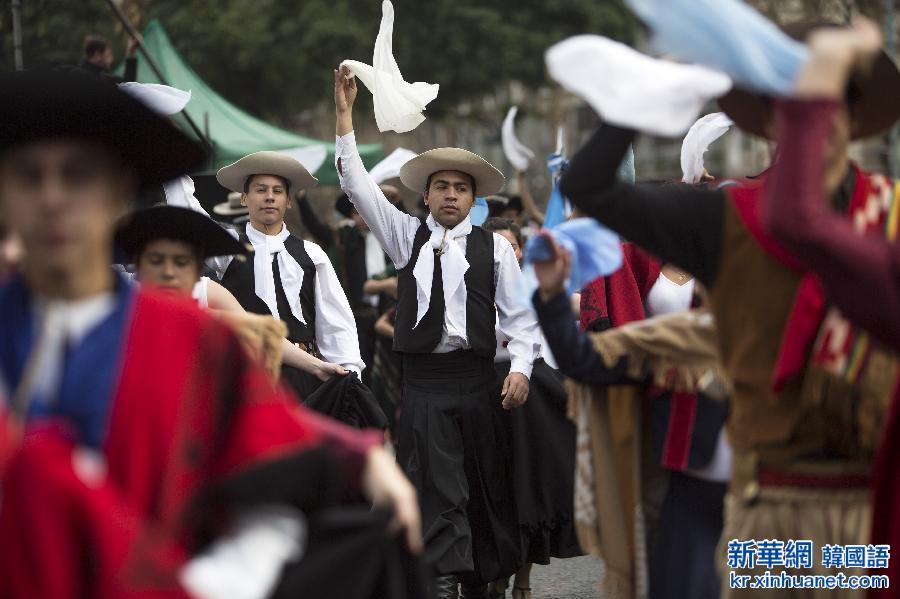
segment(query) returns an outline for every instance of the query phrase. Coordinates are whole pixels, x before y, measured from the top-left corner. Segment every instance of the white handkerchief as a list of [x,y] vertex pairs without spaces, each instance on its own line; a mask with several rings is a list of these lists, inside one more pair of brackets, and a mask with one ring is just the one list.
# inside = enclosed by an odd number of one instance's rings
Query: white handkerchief
[[553,45],[545,52],[545,60],[551,76],[566,89],[583,98],[604,120],[616,125],[666,137],[674,137],[682,135],[694,121],[702,108],[709,100],[721,96],[731,89],[731,79],[722,73],[698,66],[681,64],[655,59],[640,53],[625,45],[600,36],[590,35],[578,35]]
[[144,104],[152,110],[160,114],[168,116],[176,114],[184,108],[191,98],[191,91],[185,91],[166,85],[131,82],[119,83],[119,88]]
[[415,152],[405,148],[397,148],[383,160],[377,164],[370,170],[369,174],[376,184],[380,184],[390,179],[399,178],[399,172],[401,167],[409,160],[417,156]]
[[504,152],[509,161],[517,171],[525,171],[528,167],[529,163],[535,158],[535,154],[517,139],[514,128],[514,123],[518,108],[517,106],[513,106],[509,110],[503,122],[501,130],[501,139]]
[[415,129],[425,118],[422,112],[427,104],[437,97],[439,85],[422,82],[409,83],[404,80],[392,52],[392,39],[394,16],[393,6],[389,0],[384,0],[382,7],[382,18],[375,44],[372,67],[358,61],[346,60],[340,64],[348,67],[354,75],[358,77],[373,95],[376,120],[379,131],[383,132],[391,130],[402,133]]
[[296,159],[306,168],[309,173],[314,174],[321,168],[327,157],[328,151],[324,145],[313,145],[281,150],[278,152]]
[[681,166],[683,174],[682,182],[692,184],[699,183],[704,171],[704,154],[712,143],[728,131],[733,122],[728,116],[720,112],[709,114],[699,119],[692,125],[683,141],[681,151]]

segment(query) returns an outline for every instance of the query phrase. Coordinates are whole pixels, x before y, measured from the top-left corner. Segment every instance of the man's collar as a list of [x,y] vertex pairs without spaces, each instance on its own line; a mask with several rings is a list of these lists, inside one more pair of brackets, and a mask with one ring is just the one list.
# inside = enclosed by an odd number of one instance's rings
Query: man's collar
[[[452,228],[447,231],[452,234],[458,232],[466,236],[470,232],[472,227],[470,217],[467,213],[465,218]],[[436,220],[430,212],[426,219],[426,224],[432,231],[438,228],[446,228],[436,221]]]
[[[274,237],[281,237],[286,230],[287,232],[287,227],[285,222],[281,220],[281,227],[277,233],[268,233],[261,231],[255,227],[254,227],[252,222],[248,220],[246,224],[245,232],[248,237],[252,235]],[[274,225],[269,229],[274,229]]]

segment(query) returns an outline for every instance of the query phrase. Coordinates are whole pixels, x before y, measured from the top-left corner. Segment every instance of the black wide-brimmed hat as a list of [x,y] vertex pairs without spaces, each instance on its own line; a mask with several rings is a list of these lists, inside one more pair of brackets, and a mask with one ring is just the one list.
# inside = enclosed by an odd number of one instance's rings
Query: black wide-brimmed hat
[[109,81],[84,73],[43,70],[0,73],[0,153],[20,145],[45,139],[68,138],[96,140],[109,146],[134,170],[141,188],[162,183],[202,167],[207,159],[202,146],[179,131],[172,122],[156,113]]
[[129,260],[136,260],[148,243],[160,239],[166,239],[184,242],[195,248],[202,259],[218,256],[235,255],[245,255],[249,252],[240,242],[221,226],[207,216],[186,208],[164,205],[134,211],[124,217],[116,230],[115,239],[116,248],[122,251]]
[[[855,73],[849,80],[846,98],[853,112],[854,119],[851,137],[858,140],[887,130],[900,116],[900,71],[887,53],[882,50],[876,58],[868,71]],[[730,92],[718,100],[720,108],[744,131],[762,137],[767,137],[766,124],[772,122],[773,98],[757,93],[734,87]],[[835,23],[816,23],[805,22],[791,24],[783,27],[783,31],[794,39],[805,42],[809,34],[817,28],[843,26]]]

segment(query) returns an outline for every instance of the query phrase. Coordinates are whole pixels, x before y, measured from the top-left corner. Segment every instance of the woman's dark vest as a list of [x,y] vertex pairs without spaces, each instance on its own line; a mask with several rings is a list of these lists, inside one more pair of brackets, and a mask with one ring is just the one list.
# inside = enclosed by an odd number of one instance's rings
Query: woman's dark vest
[[[416,232],[410,260],[398,273],[398,299],[393,349],[398,352],[411,353],[431,353],[440,342],[444,326],[445,306],[440,259],[436,257],[431,296],[429,308],[418,325],[413,328],[417,312],[417,289],[413,272],[420,250],[429,240],[431,232],[424,222]],[[492,233],[474,225],[466,240],[466,258],[470,266],[463,279],[467,290],[466,311],[466,331],[469,345],[478,356],[493,358],[496,350],[495,323],[494,241]]]
[[[315,264],[306,251],[302,240],[290,235],[285,240],[284,245],[287,252],[298,262],[304,273],[300,293],[301,310],[307,324],[301,323],[292,313],[280,279],[277,263],[273,267],[275,290],[280,319],[288,325],[288,339],[292,342],[310,344],[315,340],[315,321],[316,317],[314,287],[316,274]],[[258,314],[271,315],[268,305],[256,295],[255,286],[253,257],[249,256],[245,261],[233,259],[222,277],[222,285],[232,293],[245,310]],[[250,242],[245,233],[240,233],[238,239],[242,243],[249,246]]]

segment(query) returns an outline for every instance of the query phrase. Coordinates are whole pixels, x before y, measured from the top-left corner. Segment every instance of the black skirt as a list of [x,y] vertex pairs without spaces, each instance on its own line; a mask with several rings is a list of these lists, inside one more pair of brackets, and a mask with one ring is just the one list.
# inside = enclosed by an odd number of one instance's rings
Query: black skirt
[[307,551],[299,561],[287,564],[272,599],[330,599],[338,597],[345,599],[420,599],[426,595],[424,570],[417,557],[410,555],[404,545],[404,535],[391,535],[387,530],[390,514],[368,508],[345,507],[325,510],[309,517],[309,537]]
[[[567,558],[584,554],[578,544],[573,520],[574,506],[573,494],[575,461],[575,426],[566,416],[567,398],[561,377],[541,359],[535,362],[530,382],[528,399],[523,406],[505,413],[510,421],[510,442],[513,476],[512,487],[515,498],[521,535],[522,553],[525,563],[549,564],[550,557]],[[496,363],[498,392],[509,372],[510,362]]]

